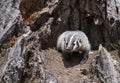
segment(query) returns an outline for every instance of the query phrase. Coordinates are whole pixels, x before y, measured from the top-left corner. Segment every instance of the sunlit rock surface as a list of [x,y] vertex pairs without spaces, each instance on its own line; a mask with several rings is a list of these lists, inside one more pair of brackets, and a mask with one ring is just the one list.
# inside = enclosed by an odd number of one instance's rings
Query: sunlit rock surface
[[0,3],[0,31],[1,33],[4,29],[8,28],[9,29],[13,24],[13,23],[20,12],[19,7],[19,5],[22,0],[13,0],[15,1],[11,0],[5,0],[7,1],[1,0]]
[[120,0],[107,0],[107,11],[108,17],[107,15],[108,19],[114,18],[116,20],[120,20]]

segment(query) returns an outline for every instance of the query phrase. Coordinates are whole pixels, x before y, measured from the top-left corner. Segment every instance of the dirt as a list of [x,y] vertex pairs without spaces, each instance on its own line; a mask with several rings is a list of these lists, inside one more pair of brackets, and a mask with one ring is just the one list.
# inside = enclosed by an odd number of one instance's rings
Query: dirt
[[[97,52],[95,51],[89,55],[89,58],[87,62],[82,65],[79,64],[80,60],[79,56],[78,55],[74,57],[72,57],[72,59],[68,61],[67,61],[63,58],[61,53],[60,53],[54,49],[47,49],[46,52],[46,58],[44,64],[45,69],[49,70],[49,71],[58,77],[60,83],[93,83],[91,79],[90,78],[89,72],[90,64],[95,56]],[[94,81],[94,83],[98,83],[96,82]]]

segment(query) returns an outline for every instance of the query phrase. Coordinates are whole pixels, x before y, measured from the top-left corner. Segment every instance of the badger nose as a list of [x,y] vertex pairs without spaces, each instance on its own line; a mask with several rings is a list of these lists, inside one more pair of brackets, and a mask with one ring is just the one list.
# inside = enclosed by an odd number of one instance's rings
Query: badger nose
[[66,48],[67,51],[71,50],[69,49],[71,48]]
[[66,50],[69,50],[67,47]]

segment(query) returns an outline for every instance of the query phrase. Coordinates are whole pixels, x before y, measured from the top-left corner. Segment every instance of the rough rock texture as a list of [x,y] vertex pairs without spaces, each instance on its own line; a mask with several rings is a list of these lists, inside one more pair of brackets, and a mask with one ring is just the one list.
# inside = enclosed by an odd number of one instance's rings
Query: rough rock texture
[[1,4],[0,7],[0,46],[3,41],[4,43],[4,40],[8,39],[10,37],[14,34],[15,28],[15,26],[16,22],[20,20],[19,18],[18,20],[18,17],[20,13],[19,7],[21,0],[15,1],[11,0],[7,1],[1,0],[0,3]]
[[104,47],[103,48],[101,44],[99,47],[98,54],[94,60],[92,64],[92,66],[91,71],[97,74],[97,75],[100,79],[100,82],[105,83],[119,83],[120,81],[120,69],[118,61],[114,60],[110,54],[111,53],[107,52],[107,51]]
[[[120,1],[118,0],[112,0],[114,1],[110,0],[112,1],[106,1],[108,2],[106,3],[111,5],[107,5],[107,10],[108,16],[107,16],[110,21],[111,18],[115,19],[114,20],[115,23],[115,20],[120,20],[120,8],[119,10],[120,6]],[[113,23],[113,24],[114,24],[114,23]]]
[[15,21],[18,16],[20,12],[19,8],[20,2],[23,0],[20,0],[16,1],[18,0],[15,1],[11,0],[7,1],[1,0],[0,3],[1,4],[0,7],[0,25],[1,29],[0,27],[0,32],[4,31],[4,29],[6,29],[7,27],[7,29],[11,27],[12,26],[14,21]]
[[[114,1],[110,0],[108,1],[102,0],[49,0],[2,0],[0,2],[0,82],[5,83],[62,83],[66,82],[70,83],[97,83],[102,80],[99,80],[94,74],[94,78],[91,78],[89,68],[93,59],[96,55],[95,51],[91,54],[87,63],[83,65],[78,64],[80,56],[76,59],[73,56],[73,61],[66,62],[58,51],[56,51],[56,42],[57,38],[63,31],[70,30],[81,30],[85,32],[89,39],[93,49],[96,49],[101,42],[104,45],[111,43],[118,43],[120,40],[120,36],[119,19],[116,19],[119,15],[114,12],[115,16],[111,11],[111,7],[119,13],[118,8],[119,10],[119,3],[115,3],[113,7],[110,3]],[[117,71],[111,61],[113,60],[108,60],[109,65],[105,67],[112,67],[114,68],[110,68],[110,71],[114,70]],[[106,72],[103,65],[99,65],[104,69],[102,71]],[[103,58],[103,64],[105,62]],[[112,82],[112,78],[111,80],[107,79]],[[115,8],[116,4],[118,6]],[[112,72],[110,74],[114,75]],[[118,79],[114,78],[116,80],[120,80]],[[104,56],[104,54],[100,53]],[[108,74],[104,74],[107,76]],[[117,81],[113,81],[115,82],[117,83]],[[110,5],[109,7],[106,6]],[[111,19],[109,18],[114,17]]]

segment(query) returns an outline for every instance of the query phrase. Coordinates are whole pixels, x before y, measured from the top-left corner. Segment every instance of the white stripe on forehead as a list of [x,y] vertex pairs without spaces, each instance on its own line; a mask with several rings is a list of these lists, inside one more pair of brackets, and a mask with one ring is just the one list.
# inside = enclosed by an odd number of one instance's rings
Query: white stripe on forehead
[[73,34],[70,39],[68,43],[68,47],[70,47],[73,41],[74,35],[75,34]]

